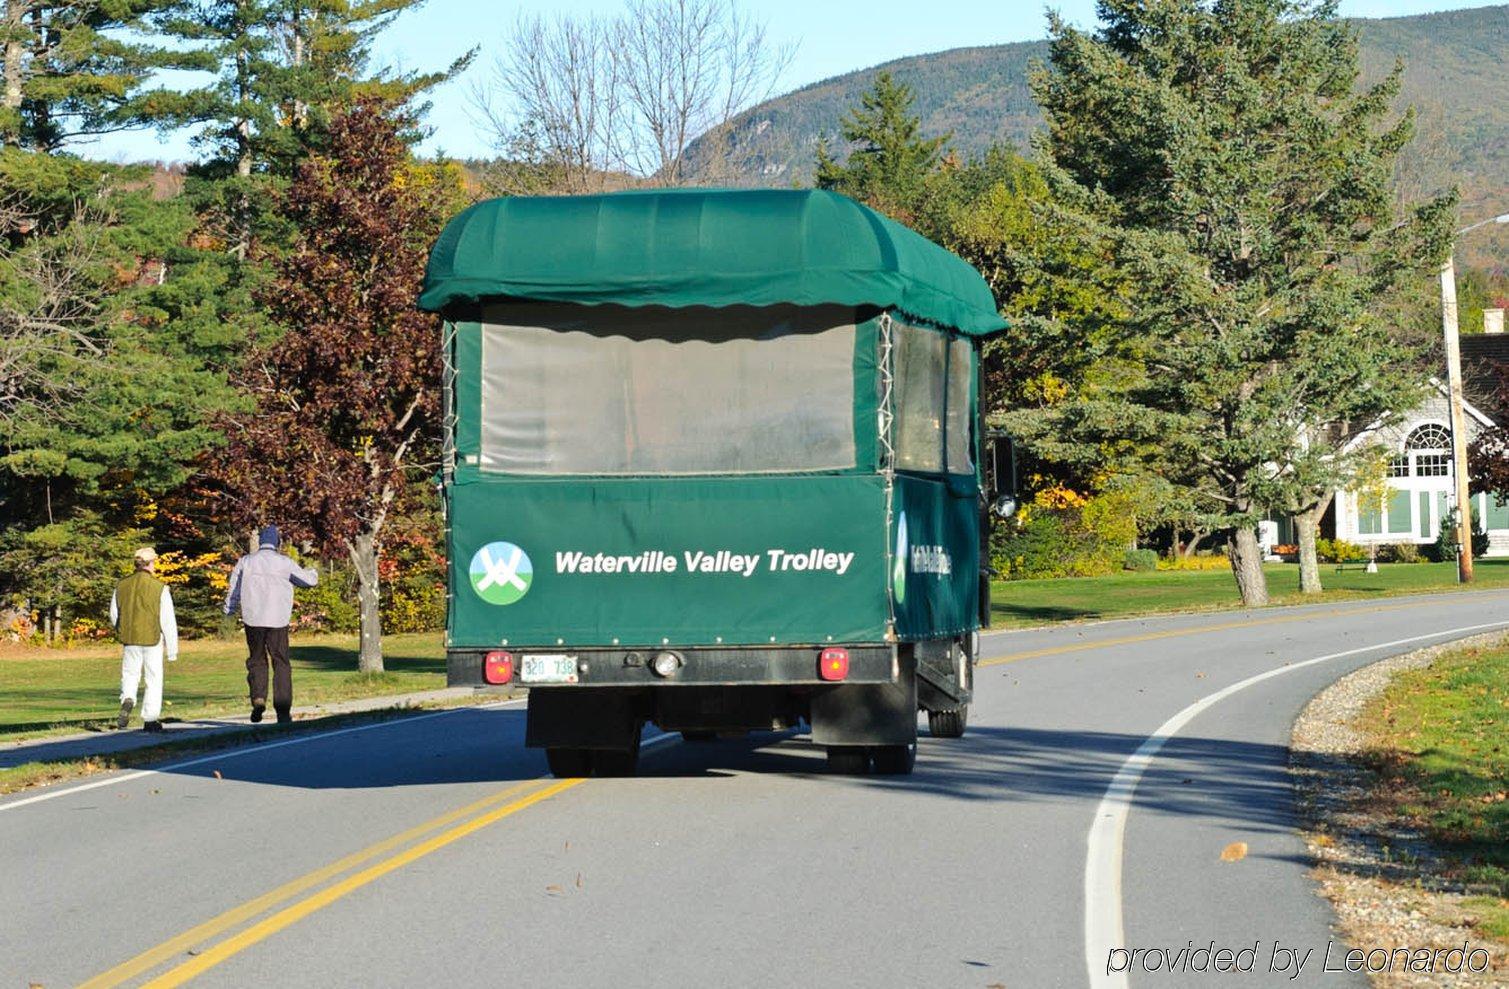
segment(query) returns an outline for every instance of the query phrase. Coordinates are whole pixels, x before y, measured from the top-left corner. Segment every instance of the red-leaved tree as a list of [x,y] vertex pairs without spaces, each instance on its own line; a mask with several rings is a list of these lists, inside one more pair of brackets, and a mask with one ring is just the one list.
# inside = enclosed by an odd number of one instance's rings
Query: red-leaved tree
[[227,444],[217,453],[214,470],[238,519],[249,524],[277,522],[296,538],[312,540],[323,555],[346,554],[357,575],[360,616],[360,671],[382,671],[379,558],[383,536],[412,473],[434,466],[439,429],[440,343],[437,319],[415,308],[429,249],[460,192],[453,172],[413,161],[401,134],[412,124],[396,106],[371,99],[360,101],[332,122],[327,150],[301,164],[281,207],[297,231],[294,250],[274,263],[276,277],[262,301],[282,335],[253,351],[239,373],[237,384],[255,407],[226,421]]

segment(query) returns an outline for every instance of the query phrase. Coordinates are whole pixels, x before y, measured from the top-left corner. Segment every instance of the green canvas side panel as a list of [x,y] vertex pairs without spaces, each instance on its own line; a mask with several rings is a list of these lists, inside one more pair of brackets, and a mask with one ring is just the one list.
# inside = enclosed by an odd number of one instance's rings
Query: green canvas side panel
[[891,586],[898,637],[905,640],[961,635],[978,627],[979,524],[977,496],[952,494],[948,482],[901,475],[894,481]]
[[1406,490],[1396,490],[1391,493],[1388,505],[1388,532],[1396,534],[1408,534],[1411,530],[1411,503],[1410,493]]
[[467,464],[467,458],[480,456],[480,389],[481,367],[481,330],[477,322],[461,322],[456,324],[455,343],[456,352],[454,357],[456,372],[455,387],[457,419],[455,443],[458,464]]
[[823,644],[884,641],[887,621],[884,485],[882,477],[857,475],[529,480],[471,476],[460,476],[451,488],[451,646],[603,646]]

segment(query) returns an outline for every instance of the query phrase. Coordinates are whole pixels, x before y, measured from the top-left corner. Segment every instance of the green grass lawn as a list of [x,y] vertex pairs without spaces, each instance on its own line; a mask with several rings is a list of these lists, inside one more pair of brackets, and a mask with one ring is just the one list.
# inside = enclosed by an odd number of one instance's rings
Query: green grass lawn
[[[1117,574],[1101,577],[993,582],[992,589],[992,628],[1014,628],[1063,621],[1125,617],[1160,612],[1210,610],[1240,606],[1234,579],[1228,568],[1206,571],[1167,571]],[[1334,565],[1322,565],[1321,575],[1325,593],[1320,596],[1300,596],[1297,564],[1272,564],[1266,566],[1270,596],[1274,605],[1382,597],[1391,595],[1458,589],[1455,563],[1381,564],[1376,575],[1355,568],[1336,574]],[[1509,586],[1509,559],[1476,560],[1474,587]]]
[[1509,783],[1509,649],[1467,649],[1444,656],[1428,668],[1402,673],[1367,710],[1363,719],[1371,731],[1372,756],[1386,784],[1377,795],[1391,813],[1411,827],[1423,830],[1447,859],[1455,879],[1485,887],[1489,893],[1470,904],[1480,914],[1479,929],[1509,942]]
[[[70,650],[24,649],[13,647],[0,648],[0,737],[90,727],[113,718],[118,706],[120,660],[118,646],[102,645]],[[357,637],[326,635],[294,638],[291,651],[296,706],[425,690],[445,687],[445,656],[439,632],[384,636],[385,674],[366,676],[356,673]],[[188,719],[247,711],[246,650],[241,640],[186,642],[176,663],[165,663],[164,718]]]

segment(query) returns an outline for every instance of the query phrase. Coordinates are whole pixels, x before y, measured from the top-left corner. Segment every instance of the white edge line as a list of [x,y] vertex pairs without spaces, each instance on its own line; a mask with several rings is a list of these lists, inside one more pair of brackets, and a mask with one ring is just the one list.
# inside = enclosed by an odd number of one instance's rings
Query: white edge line
[[196,758],[116,775],[73,786],[48,791],[29,797],[0,804],[0,813],[67,795],[123,783],[155,774],[171,772],[212,762],[218,762],[289,746],[327,739],[349,734],[398,725],[407,725],[464,711],[484,710],[525,702],[526,697],[486,704],[461,706],[413,716],[391,718],[377,722],[328,731],[302,734],[297,737],[263,744],[252,744],[228,749]]
[[1084,951],[1091,989],[1127,989],[1127,973],[1107,971],[1111,950],[1125,947],[1123,908],[1121,888],[1125,828],[1135,790],[1149,763],[1167,741],[1197,715],[1224,699],[1252,685],[1277,676],[1323,662],[1426,640],[1506,626],[1509,622],[1495,622],[1455,628],[1352,649],[1278,667],[1242,680],[1192,703],[1159,726],[1119,768],[1098,805],[1088,834],[1084,886]]

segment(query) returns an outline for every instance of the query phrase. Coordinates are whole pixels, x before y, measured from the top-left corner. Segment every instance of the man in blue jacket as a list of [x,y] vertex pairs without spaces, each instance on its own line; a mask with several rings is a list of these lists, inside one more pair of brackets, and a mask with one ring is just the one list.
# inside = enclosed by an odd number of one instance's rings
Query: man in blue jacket
[[280,536],[277,527],[269,524],[260,530],[258,551],[241,557],[231,575],[224,611],[227,616],[240,609],[249,653],[246,663],[251,706],[251,722],[261,722],[266,706],[269,659],[273,670],[273,706],[279,723],[291,722],[292,686],[289,659],[289,636],[294,586],[309,588],[316,585],[318,577],[316,570],[303,568],[279,550]]

